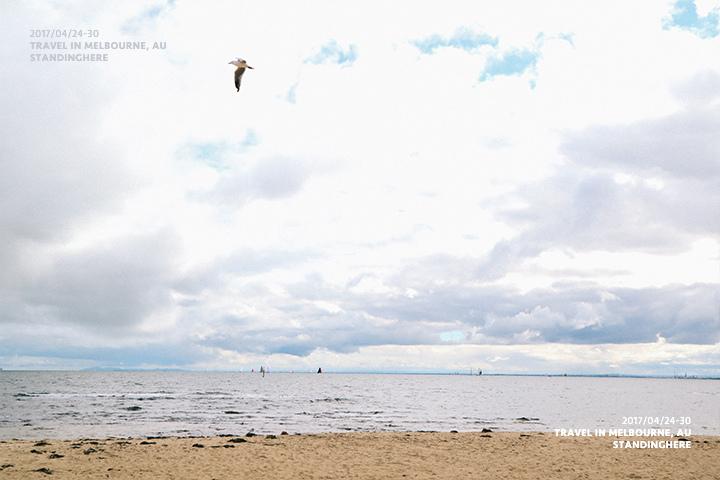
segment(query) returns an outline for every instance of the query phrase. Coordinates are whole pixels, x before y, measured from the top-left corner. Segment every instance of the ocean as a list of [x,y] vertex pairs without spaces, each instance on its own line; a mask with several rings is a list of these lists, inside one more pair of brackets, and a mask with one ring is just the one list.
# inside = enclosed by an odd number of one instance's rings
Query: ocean
[[177,372],[114,371],[108,372],[0,371],[0,439],[53,439],[164,436],[194,436],[297,433],[406,431],[535,431],[617,429],[670,429],[673,434],[720,435],[720,380],[655,378],[389,374],[283,373]]

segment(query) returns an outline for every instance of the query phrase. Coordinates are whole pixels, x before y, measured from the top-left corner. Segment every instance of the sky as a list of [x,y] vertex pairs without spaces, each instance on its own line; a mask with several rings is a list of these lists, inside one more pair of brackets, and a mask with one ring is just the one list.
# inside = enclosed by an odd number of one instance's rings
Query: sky
[[[232,2],[187,0],[82,1],[12,0],[0,2],[1,81],[0,110],[0,367],[6,369],[154,369],[295,371],[398,372],[542,374],[720,375],[720,1],[367,1]],[[236,92],[231,61],[242,56],[250,66]],[[100,61],[74,59],[83,54],[108,55]],[[148,49],[119,49],[128,42]]]

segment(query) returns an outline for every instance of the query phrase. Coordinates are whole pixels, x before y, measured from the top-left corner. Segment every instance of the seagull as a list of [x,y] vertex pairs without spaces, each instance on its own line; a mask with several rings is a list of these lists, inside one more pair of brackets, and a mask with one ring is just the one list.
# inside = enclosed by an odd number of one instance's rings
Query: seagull
[[253,69],[253,67],[247,65],[246,61],[238,57],[237,59],[228,63],[234,65],[238,67],[235,71],[234,79],[237,90],[239,92],[241,82],[241,78],[246,68]]

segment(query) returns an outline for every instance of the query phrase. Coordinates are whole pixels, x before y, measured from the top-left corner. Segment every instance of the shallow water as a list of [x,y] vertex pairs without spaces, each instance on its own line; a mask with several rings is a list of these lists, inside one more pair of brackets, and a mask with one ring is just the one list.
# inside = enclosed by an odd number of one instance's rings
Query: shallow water
[[255,373],[201,372],[20,372],[0,371],[0,439],[77,438],[243,434],[249,431],[264,434],[363,431],[476,431],[484,429],[520,431],[551,431],[555,429],[650,428],[690,429],[692,434],[720,435],[720,380],[636,378],[372,374],[345,374],[271,373],[265,376]]

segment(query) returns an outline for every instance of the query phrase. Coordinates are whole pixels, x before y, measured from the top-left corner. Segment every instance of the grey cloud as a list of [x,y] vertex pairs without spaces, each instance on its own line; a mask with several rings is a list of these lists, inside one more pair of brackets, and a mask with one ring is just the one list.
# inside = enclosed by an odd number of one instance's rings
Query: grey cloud
[[[595,284],[566,282],[551,289],[539,289],[524,293],[511,289],[479,284],[444,284],[418,270],[413,285],[419,292],[414,298],[398,295],[359,293],[333,287],[317,278],[308,279],[311,284],[300,283],[289,289],[290,298],[272,298],[267,291],[261,298],[282,312],[287,324],[265,328],[261,317],[227,317],[211,321],[215,332],[202,340],[202,345],[263,354],[282,353],[305,357],[319,347],[342,353],[357,351],[361,346],[384,345],[427,345],[444,344],[439,334],[450,331],[462,331],[465,337],[459,343],[494,344],[558,343],[581,344],[600,344],[655,343],[661,338],[668,343],[711,344],[720,341],[719,317],[716,309],[720,296],[712,284],[672,285],[660,288],[608,288]],[[332,314],[312,303],[319,298],[338,306],[342,309]],[[402,280],[406,286],[413,278],[408,270]],[[467,274],[472,276],[472,265]]]
[[52,266],[39,275],[17,278],[17,299],[22,305],[17,314],[5,319],[12,322],[42,323],[48,321],[103,330],[120,330],[137,325],[149,315],[173,304],[170,287],[175,272],[173,262],[179,243],[172,232],[164,231],[157,234],[115,241],[111,244],[86,249],[81,252],[69,252],[57,254],[52,258]]
[[[332,286],[317,275],[309,275],[305,280],[284,286],[288,295],[281,296],[252,284],[236,289],[235,294],[249,304],[265,306],[256,313],[241,315],[218,313],[216,318],[205,318],[204,323],[212,327],[213,333],[204,337],[201,345],[217,347],[236,351],[262,354],[285,353],[300,356],[308,355],[319,347],[342,353],[355,352],[362,346],[395,344],[399,345],[432,344],[438,342],[438,333],[428,329],[423,320],[419,321],[406,315],[395,316],[395,311],[383,311],[383,317],[374,317],[374,305],[383,300],[372,295],[356,295],[344,288]],[[339,311],[329,311],[319,301],[341,307]],[[193,307],[202,315],[203,305]],[[273,318],[272,326],[267,326],[266,318]],[[279,326],[276,319],[283,319]]]
[[720,332],[718,328],[718,315],[712,306],[719,298],[711,284],[673,285],[660,288],[631,289],[627,288],[615,288],[609,289],[581,287],[558,291],[536,290],[521,297],[520,311],[512,316],[498,317],[490,327],[480,330],[485,335],[505,337],[514,332],[529,330],[538,331],[537,341],[568,343],[643,343],[657,341],[659,335],[671,343],[711,344],[720,340]]
[[173,284],[173,288],[180,292],[191,295],[197,294],[205,289],[224,289],[228,280],[252,276],[278,269],[292,268],[311,260],[323,257],[323,253],[309,250],[293,251],[266,249],[243,249],[217,259],[210,264],[186,274],[182,278],[178,278]]
[[305,356],[320,348],[342,353],[356,352],[360,347],[372,345],[411,345],[436,343],[437,337],[424,326],[405,321],[374,323],[361,311],[342,312],[334,314],[306,305],[298,306],[287,316],[301,327],[288,325],[276,328],[263,328],[257,319],[239,318],[225,318],[221,324],[214,323],[215,333],[202,340],[202,345],[220,347],[231,350],[263,354],[284,353],[299,356]]
[[691,233],[717,231],[718,221],[712,213],[720,194],[712,191],[712,187],[692,179],[686,179],[675,182],[668,181],[668,186],[659,190],[645,184],[617,183],[610,172],[586,172],[568,167],[565,171],[541,182],[519,189],[514,197],[525,202],[527,207],[499,209],[496,217],[514,226],[524,228],[524,232],[496,246],[490,256],[498,261],[531,257],[548,248],[572,248],[578,251],[599,250],[608,251],[641,250],[648,252],[679,252],[687,249],[692,239]]
[[[657,253],[686,251],[697,235],[717,236],[720,231],[720,161],[720,108],[712,102],[720,93],[720,78],[713,72],[701,72],[677,90],[679,96],[686,99],[685,107],[679,112],[660,119],[645,120],[625,126],[597,126],[567,135],[560,149],[569,162],[550,177],[533,183],[520,186],[515,193],[493,203],[497,218],[523,230],[518,236],[499,243],[489,255],[483,268],[488,272],[487,278],[495,278],[519,262],[549,248],[571,248],[577,251],[597,250],[606,251],[640,250]],[[503,207],[502,202],[523,203],[523,207]],[[682,88],[698,87],[692,95]],[[618,173],[626,174],[626,180],[617,177]]]
[[[166,233],[142,239],[119,240],[113,245],[91,247],[86,250],[72,250],[68,243],[84,228],[107,215],[121,212],[125,201],[140,185],[123,162],[117,145],[102,141],[105,114],[114,101],[119,80],[110,76],[109,70],[86,62],[71,64],[63,62],[28,62],[26,45],[12,41],[2,53],[7,64],[14,66],[0,72],[6,94],[0,96],[0,227],[0,321],[11,342],[27,346],[19,353],[41,355],[45,352],[80,357],[86,331],[101,332],[111,341],[115,332],[136,324],[146,315],[171,304],[168,290],[162,286],[172,274],[173,239]],[[59,19],[75,7],[56,7]],[[11,32],[23,22],[5,23]],[[73,18],[86,18],[90,10],[85,9]],[[3,340],[2,351],[9,352],[13,347]]]
[[705,70],[695,74],[686,81],[677,85],[672,89],[673,93],[677,98],[690,107],[701,108],[705,105],[711,104],[714,99],[720,97],[720,74],[713,70]]
[[[22,78],[23,85],[12,86],[14,95],[4,95],[0,101],[0,128],[3,132],[0,142],[0,155],[3,160],[0,166],[0,230],[6,238],[10,236],[38,241],[45,241],[65,237],[73,227],[93,215],[119,207],[119,199],[125,189],[133,187],[129,175],[118,162],[111,146],[97,142],[98,107],[104,105],[103,90],[80,90],[79,86],[82,74],[79,67],[72,72],[47,72],[33,77],[48,76],[52,82],[54,73],[65,78],[51,85],[46,81]],[[10,113],[19,111],[30,112],[21,116]],[[69,111],[65,105],[74,105]]]
[[477,262],[474,272],[477,278],[483,281],[490,281],[500,279],[509,271],[525,259],[538,255],[548,246],[547,242],[548,238],[538,238],[533,235],[531,239],[526,238],[526,235],[522,235],[518,238],[509,240],[502,240],[497,243],[487,255]]
[[[21,318],[28,313],[20,299],[29,292],[23,290],[37,273],[38,265],[50,258],[49,252],[68,241],[83,227],[104,215],[121,211],[123,198],[132,193],[137,186],[112,147],[99,141],[100,112],[112,98],[110,92],[113,82],[98,81],[92,88],[83,88],[88,65],[45,64],[41,67],[25,62],[19,62],[9,78],[8,68],[2,73],[3,83],[11,94],[0,97],[0,184],[0,289],[0,318]],[[37,68],[43,68],[43,74],[37,74]]]
[[559,151],[574,162],[593,167],[607,167],[629,172],[644,172],[650,174],[662,174],[680,178],[693,177],[704,179],[720,177],[720,137],[717,133],[720,129],[720,107],[711,103],[720,93],[716,74],[709,74],[705,77],[694,78],[689,85],[704,84],[705,101],[697,89],[692,95],[680,87],[680,96],[692,102],[682,111],[660,119],[645,120],[626,126],[596,126],[568,135]]
[[675,176],[716,177],[720,174],[720,165],[717,160],[720,155],[720,141],[717,134],[720,128],[720,108],[713,111],[701,111],[681,112],[661,121],[650,120],[626,127],[592,127],[580,133],[572,135],[561,148],[562,153],[575,161],[592,166],[609,166],[626,170],[662,171]]
[[[0,350],[6,358],[17,355],[19,359],[30,357],[27,361],[31,367],[49,369],[56,363],[63,367],[73,365],[77,368],[146,368],[150,367],[175,368],[184,368],[203,361],[207,357],[202,347],[184,339],[161,337],[146,335],[141,338],[135,337],[131,343],[122,339],[120,345],[113,345],[112,338],[99,340],[95,336],[92,341],[83,341],[89,336],[87,331],[74,332],[69,329],[51,330],[47,325],[5,325],[6,338],[0,338]],[[32,357],[37,358],[40,363],[33,362]]]
[[[720,340],[717,306],[720,297],[714,285],[702,284],[639,289],[608,287],[586,282],[562,281],[547,289],[538,289],[523,293],[513,289],[472,280],[477,274],[477,263],[465,258],[434,258],[437,268],[429,271],[422,260],[408,264],[404,271],[387,282],[397,291],[410,287],[418,293],[410,296],[353,291],[353,282],[343,288],[329,284],[318,275],[310,275],[303,281],[286,285],[282,295],[253,282],[234,288],[234,294],[243,304],[264,306],[255,312],[240,315],[225,307],[215,311],[211,301],[198,299],[196,303],[185,305],[178,327],[180,334],[163,342],[163,351],[154,356],[168,364],[182,348],[192,353],[190,360],[201,358],[203,348],[221,348],[242,353],[264,354],[283,353],[303,357],[322,347],[340,353],[354,352],[363,346],[382,345],[425,345],[444,344],[439,334],[450,331],[462,331],[465,337],[458,343],[493,344],[555,343],[585,344],[606,343],[615,344],[656,342],[660,337],[669,343],[712,344]],[[169,303],[163,279],[168,276],[162,260],[147,261],[160,247],[137,259],[122,277],[145,278],[132,292],[119,288],[120,299],[114,299],[106,293],[114,290],[115,283],[90,272],[90,263],[102,264],[102,271],[121,271],[104,262],[102,254],[96,253],[73,269],[68,268],[69,261],[63,264],[63,276],[44,283],[35,293],[55,291],[55,295],[42,294],[43,304],[62,307],[67,318],[74,312],[68,298],[79,298],[72,292],[76,286],[89,293],[81,297],[97,316],[103,307],[114,318],[126,321]],[[277,263],[269,252],[257,265],[258,272]],[[324,301],[338,306],[340,310],[331,313],[315,301]],[[230,267],[228,271],[243,270],[246,263],[239,254],[237,266]],[[94,350],[77,348],[75,352],[95,356]],[[197,335],[197,328],[207,328],[209,333]],[[451,266],[445,272],[440,267],[441,262]],[[59,355],[68,350],[49,348]],[[118,358],[125,358],[122,352],[113,350]],[[128,354],[148,348],[138,346]],[[89,294],[99,297],[94,302]],[[90,321],[85,316],[78,321]]]
[[254,190],[255,194],[260,198],[266,199],[270,200],[290,196],[299,190],[307,179],[310,177],[311,172],[309,168],[296,160],[280,157],[261,163],[252,173],[251,180],[256,186]]
[[323,167],[313,166],[301,160],[284,157],[272,157],[262,161],[251,170],[243,173],[229,173],[222,176],[212,190],[205,193],[192,195],[195,199],[229,205],[241,206],[251,201],[259,199],[272,200],[290,197],[301,190],[305,183],[311,178],[313,174],[324,170]]
[[[464,331],[481,343],[524,343],[528,341],[559,343],[619,343],[656,342],[658,334],[671,343],[711,344],[720,340],[720,321],[716,307],[720,298],[715,286],[710,284],[674,285],[658,288],[606,288],[602,286],[568,282],[562,287],[535,290],[522,294],[514,290],[483,286],[439,287],[428,279],[426,288],[416,284],[419,293],[415,298],[395,297],[377,301],[368,311],[380,318],[395,318],[412,324],[429,320],[443,324],[435,327],[435,333],[440,333],[443,329]],[[527,331],[537,333],[534,339],[522,340],[519,335]]]

